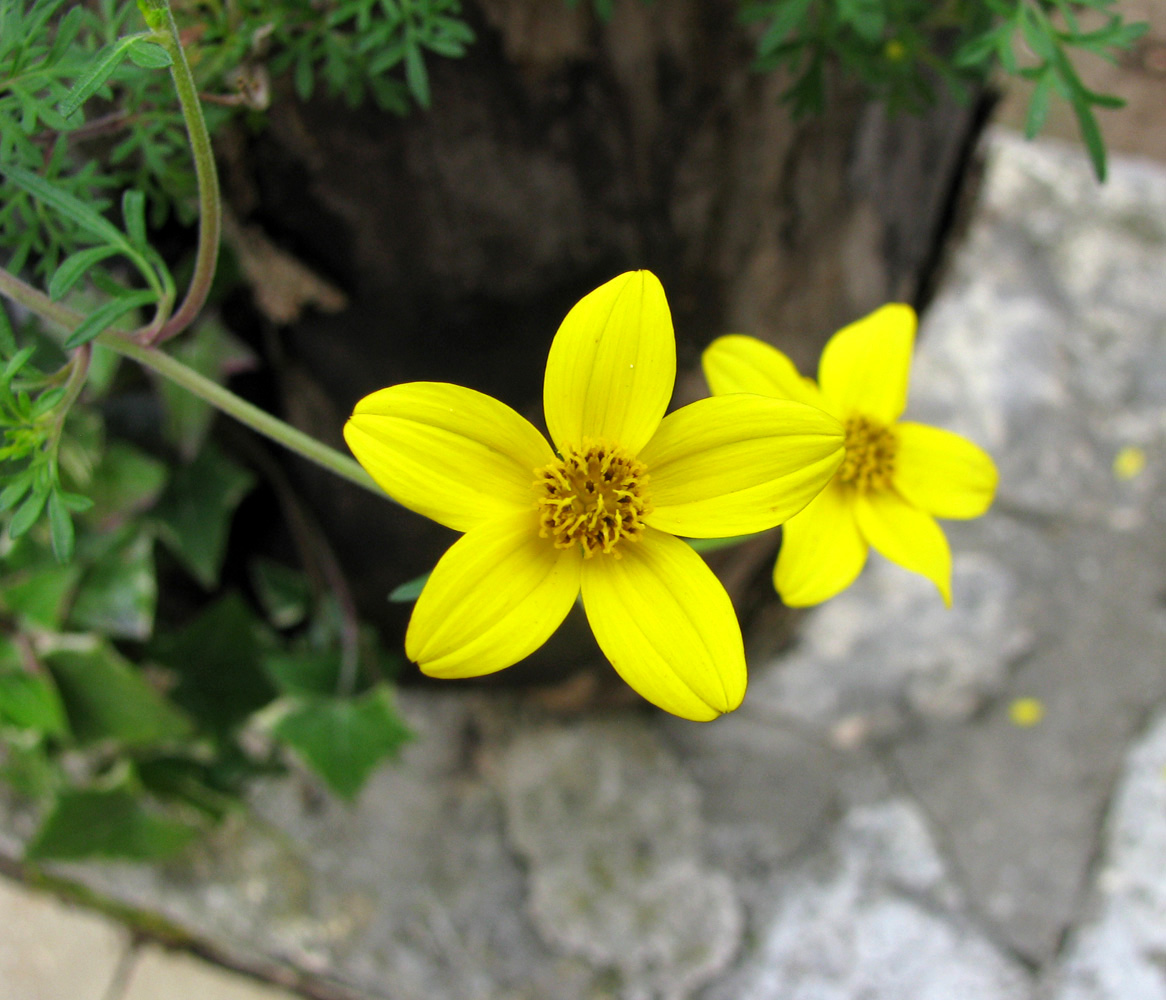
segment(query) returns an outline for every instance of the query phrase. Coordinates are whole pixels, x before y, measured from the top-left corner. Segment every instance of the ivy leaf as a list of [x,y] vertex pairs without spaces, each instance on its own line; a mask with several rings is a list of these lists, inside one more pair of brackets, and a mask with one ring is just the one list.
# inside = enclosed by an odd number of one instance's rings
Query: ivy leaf
[[78,740],[84,743],[112,739],[129,746],[153,745],[178,740],[190,734],[191,726],[188,717],[147,683],[140,671],[127,662],[110,644],[93,639],[86,648],[57,650],[44,656],[44,661],[56,682],[73,732]]
[[396,754],[412,734],[398,715],[391,690],[383,683],[353,699],[320,697],[305,699],[281,718],[275,727],[275,735],[289,744],[312,770],[322,778],[332,791],[349,801],[355,797],[375,767],[385,759]]
[[189,823],[173,818],[150,806],[127,788],[107,790],[68,789],[61,792],[25,851],[28,860],[76,859],[92,857],[123,858],[141,861],[156,860],[172,856],[190,843],[199,834],[199,828]]
[[237,506],[254,485],[254,476],[221,454],[215,447],[207,446],[191,464],[175,471],[167,489],[154,509],[154,517],[160,538],[183,565],[208,591],[217,584],[225,552],[231,518]]
[[216,731],[226,731],[271,700],[277,694],[262,669],[261,661],[264,653],[260,624],[238,593],[228,593],[178,633],[160,637],[151,649],[153,658],[170,668],[180,679],[173,693],[174,700]]
[[14,614],[23,625],[31,625],[52,631],[60,629],[67,605],[81,575],[80,567],[55,565],[41,561],[18,573],[14,573],[7,577],[0,588],[0,603],[10,614]]
[[85,574],[73,602],[69,622],[76,628],[95,631],[112,637],[145,641],[152,633],[157,599],[157,584],[153,555],[154,540],[148,532],[129,527],[118,535],[103,549]]
[[31,730],[48,736],[63,737],[69,733],[64,709],[59,696],[49,677],[20,671],[9,672],[0,672],[0,723],[22,729]]

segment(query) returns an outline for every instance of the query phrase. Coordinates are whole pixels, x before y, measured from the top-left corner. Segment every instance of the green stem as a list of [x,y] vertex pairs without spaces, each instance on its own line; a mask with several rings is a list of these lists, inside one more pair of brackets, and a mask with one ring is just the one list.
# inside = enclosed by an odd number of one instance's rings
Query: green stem
[[92,356],[92,344],[86,343],[75,350],[69,362],[70,369],[66,383],[64,396],[56,408],[57,418],[51,434],[49,447],[50,465],[54,479],[57,475],[57,457],[66,419],[74,403],[79,396],[87,380]]
[[146,347],[107,332],[99,336],[96,342],[136,361],[181,386],[205,401],[267,437],[336,474],[383,497],[384,493],[357,462],[250,403],[156,348]]
[[179,38],[178,30],[167,0],[139,0],[139,7],[156,41],[172,56],[171,74],[186,126],[195,165],[199,200],[199,234],[194,272],[184,301],[177,311],[155,331],[148,326],[142,334],[145,343],[155,345],[182,331],[195,319],[206,301],[215,273],[221,233],[221,201],[213,152],[196,85]]
[[[156,348],[141,345],[122,334],[106,331],[97,337],[95,342],[133,360],[171,380],[252,429],[330,471],[382,497],[388,498],[357,462],[250,403]],[[19,303],[40,316],[70,331],[82,321],[84,315],[52,299],[0,267],[0,293]]]

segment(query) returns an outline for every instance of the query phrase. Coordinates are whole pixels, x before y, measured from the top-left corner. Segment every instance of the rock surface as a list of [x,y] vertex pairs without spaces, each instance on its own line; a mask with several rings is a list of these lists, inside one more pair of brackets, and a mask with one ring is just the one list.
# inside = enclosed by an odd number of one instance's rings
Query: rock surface
[[[1003,473],[999,501],[985,519],[948,526],[955,557],[955,610],[947,612],[930,585],[876,558],[851,590],[803,618],[800,642],[774,663],[755,663],[745,707],[712,725],[696,726],[644,711],[609,711],[603,718],[554,716],[517,696],[413,691],[401,699],[419,737],[398,765],[379,772],[352,808],[323,797],[303,778],[273,782],[255,790],[253,820],[237,819],[183,860],[158,868],[102,864],[60,866],[55,873],[172,922],[226,961],[260,970],[298,969],[318,995],[421,1000],[1148,1000],[1165,995],[1166,857],[1166,600],[1166,170],[1132,162],[1115,162],[1108,186],[1096,187],[1081,152],[993,135],[982,206],[920,334],[909,417],[961,431],[992,450]],[[20,819],[8,816],[0,853],[19,851]]]

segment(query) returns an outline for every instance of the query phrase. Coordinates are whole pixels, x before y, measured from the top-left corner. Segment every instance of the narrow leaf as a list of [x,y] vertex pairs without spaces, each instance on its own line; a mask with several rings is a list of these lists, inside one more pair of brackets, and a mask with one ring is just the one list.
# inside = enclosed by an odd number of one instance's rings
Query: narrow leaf
[[415,601],[419,596],[429,578],[430,572],[424,574],[396,587],[388,596],[389,601],[395,603],[407,603]]
[[145,216],[145,194],[137,189],[130,189],[125,191],[122,200],[122,214],[127,233],[132,244],[141,249],[145,249],[148,243]]
[[38,519],[48,499],[48,492],[34,489],[33,493],[24,501],[13,516],[8,527],[9,534],[12,539],[17,539],[26,533]]
[[138,36],[128,50],[128,54],[131,61],[141,68],[150,69],[159,69],[169,67],[173,61],[168,51],[159,44],[145,39]]
[[62,501],[59,493],[55,491],[49,496],[48,507],[52,549],[58,562],[65,563],[71,559],[73,552],[75,537],[73,522],[70,513]]
[[1025,136],[1030,140],[1038,134],[1043,126],[1047,117],[1053,85],[1055,77],[1052,73],[1046,70],[1040,76],[1032,93],[1025,123]]
[[0,164],[0,174],[4,174],[15,184],[76,223],[102,242],[130,249],[125,236],[111,223],[99,213],[76,196],[56,186],[36,173],[19,166]]
[[127,51],[147,35],[135,35],[119,38],[96,54],[93,60],[77,80],[73,87],[59,105],[59,112],[66,117],[71,115],[87,100],[99,90],[125,57]]
[[424,108],[430,108],[431,96],[428,75],[421,50],[414,41],[405,47],[405,71],[406,81],[410,91],[418,103]]
[[95,310],[69,335],[64,344],[65,349],[75,348],[93,339],[126,315],[141,307],[157,301],[157,294],[150,290],[138,290],[126,294],[107,302]]
[[62,261],[48,283],[48,291],[51,299],[58,300],[67,293],[86,272],[97,263],[120,252],[119,248],[112,246],[104,246],[87,248],[71,254]]

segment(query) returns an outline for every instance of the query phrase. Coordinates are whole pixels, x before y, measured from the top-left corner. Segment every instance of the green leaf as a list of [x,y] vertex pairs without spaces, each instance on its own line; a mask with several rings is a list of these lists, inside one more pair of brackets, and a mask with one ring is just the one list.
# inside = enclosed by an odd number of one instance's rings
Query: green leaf
[[17,474],[11,479],[0,493],[0,511],[11,509],[25,496],[32,487],[35,477],[35,468],[29,466]]
[[1071,102],[1078,121],[1079,128],[1091,160],[1095,174],[1099,182],[1104,182],[1107,174],[1105,145],[1097,121],[1086,101],[1074,98]]
[[50,495],[48,503],[51,543],[54,554],[60,563],[67,563],[72,557],[75,539],[74,527],[71,516],[58,491],[53,491]]
[[779,47],[793,30],[804,21],[812,0],[785,0],[781,5],[772,8],[773,16],[764,34],[758,42],[757,51],[760,56],[766,56]]
[[281,693],[291,695],[332,695],[336,692],[341,663],[340,653],[334,650],[308,650],[296,652],[283,652],[270,654],[263,661],[264,668]]
[[886,25],[886,12],[883,0],[837,0],[837,8],[839,19],[844,23],[848,23],[858,35],[868,42],[876,42],[880,40]]
[[48,284],[48,291],[51,299],[58,300],[70,290],[73,286],[92,266],[109,257],[122,253],[118,247],[106,245],[98,247],[91,247],[75,252],[61,261]]
[[271,624],[278,629],[292,628],[304,621],[310,608],[311,590],[307,579],[303,573],[268,559],[257,558],[251,562],[251,581],[257,596]]
[[189,718],[146,682],[141,672],[127,661],[108,643],[93,639],[82,648],[58,650],[45,656],[45,663],[57,683],[73,733],[83,743],[112,739],[129,746],[156,745],[176,741],[188,736],[192,729]]
[[10,520],[8,528],[10,538],[14,540],[25,534],[35,523],[39,517],[48,499],[48,489],[41,489],[34,485],[33,491],[17,510]]
[[387,597],[389,601],[395,603],[409,603],[415,601],[420,595],[431,574],[428,572],[394,588]]
[[99,213],[79,198],[36,174],[19,166],[0,164],[0,174],[4,174],[13,182],[84,229],[100,242],[118,246],[124,249],[131,249],[122,233]]
[[208,590],[217,584],[225,552],[231,518],[237,506],[254,485],[254,476],[208,445],[191,464],[176,470],[166,491],[154,509],[154,518],[162,541],[191,574]]
[[119,439],[108,443],[87,490],[93,502],[86,519],[102,531],[108,531],[121,525],[128,519],[148,508],[158,499],[166,482],[167,470],[165,464]]
[[16,672],[0,672],[0,723],[20,729],[33,730],[48,736],[63,737],[68,736],[68,727],[63,705],[50,677],[20,671]]
[[67,605],[81,575],[81,568],[74,566],[61,566],[43,562],[6,577],[0,587],[0,603],[25,626],[31,625],[52,631],[60,630]]
[[153,556],[153,537],[131,525],[113,540],[113,544],[102,552],[85,574],[74,599],[69,621],[76,629],[95,631],[111,637],[144,641],[152,634],[157,599],[157,584]]
[[412,734],[398,715],[391,689],[382,684],[353,699],[331,698],[314,698],[305,700],[282,717],[275,727],[275,735],[291,746],[310,768],[337,794],[349,801],[355,797],[375,767],[385,759],[396,754]]
[[262,668],[262,658],[266,652],[261,642],[261,626],[238,593],[228,593],[178,633],[158,637],[151,650],[152,657],[171,669],[180,679],[173,693],[175,701],[217,731],[226,731],[271,700],[276,693]]
[[138,290],[124,293],[100,306],[91,313],[69,334],[64,343],[65,349],[73,349],[95,338],[128,314],[143,306],[157,302],[157,294],[151,290]]
[[1025,124],[1025,134],[1028,139],[1033,139],[1040,131],[1046,121],[1052,91],[1056,76],[1046,68],[1038,78],[1031,96]]
[[141,861],[161,859],[172,856],[185,847],[199,834],[199,827],[171,817],[149,806],[126,788],[108,790],[68,789],[62,791],[26,849],[25,856],[28,860],[77,859],[93,857],[123,858]]
[[146,201],[145,194],[137,189],[129,189],[124,192],[122,199],[122,212],[127,234],[131,242],[140,249],[145,249],[148,243],[145,216],[145,207]]
[[173,61],[168,51],[160,44],[138,37],[133,42],[128,49],[128,54],[131,61],[141,68],[150,69],[161,69],[171,66]]
[[428,74],[425,66],[424,57],[419,46],[414,42],[406,45],[404,53],[406,82],[410,91],[419,105],[424,108],[429,108],[431,104],[431,97]]
[[87,100],[97,92],[125,58],[127,52],[148,35],[142,34],[120,38],[98,52],[60,104],[58,110],[65,117],[71,116]]

